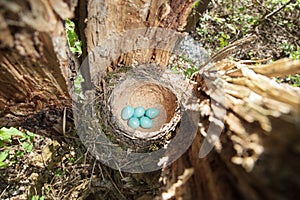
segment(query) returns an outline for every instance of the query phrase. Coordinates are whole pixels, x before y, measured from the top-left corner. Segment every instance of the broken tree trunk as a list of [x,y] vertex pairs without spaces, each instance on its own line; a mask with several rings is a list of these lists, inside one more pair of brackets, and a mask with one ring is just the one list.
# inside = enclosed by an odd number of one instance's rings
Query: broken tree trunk
[[[89,57],[90,72],[88,72],[84,68],[82,73],[87,79],[90,75],[94,75],[100,72],[96,70],[103,61],[97,55],[98,52],[93,52],[97,46],[107,45],[107,52],[111,46],[111,48],[124,50],[124,46],[128,45],[128,49],[133,50],[138,43],[138,42],[130,40],[121,34],[127,31],[142,30],[138,32],[142,37],[147,34],[151,27],[159,27],[165,30],[178,31],[183,31],[187,25],[187,20],[192,10],[193,1],[168,1],[164,0],[156,1],[116,1],[112,2],[94,1],[90,0],[87,4],[87,10],[85,34],[88,53],[94,53],[95,55]],[[163,66],[167,64],[170,52],[164,50],[157,44],[159,47],[151,49],[138,49],[135,51],[125,52],[114,61],[114,65],[122,64],[124,66],[136,63],[141,63],[150,62],[160,64]],[[172,39],[170,39],[170,44],[165,44],[164,49],[171,49],[173,44]],[[91,77],[91,81],[97,85],[99,81],[97,77]],[[171,37],[175,35],[166,33],[166,35],[161,35],[157,37]],[[114,41],[115,37],[119,39],[116,42],[104,43],[110,40]],[[131,42],[131,44],[128,44],[127,40]],[[206,2],[203,6],[207,6]]]
[[[296,192],[299,185],[299,139],[297,133],[299,129],[299,89],[294,88],[276,83],[268,77],[285,75],[292,72],[299,72],[299,62],[294,62],[283,60],[283,65],[286,69],[269,66],[252,67],[229,61],[223,61],[219,63],[210,63],[212,71],[219,74],[218,83],[211,82],[216,87],[221,87],[226,98],[226,104],[222,105],[226,110],[225,121],[226,126],[215,149],[205,158],[199,159],[199,150],[205,138],[205,135],[210,118],[218,114],[213,112],[214,92],[205,87],[205,83],[202,79],[202,73],[195,81],[195,87],[198,91],[201,102],[200,106],[203,111],[201,126],[197,135],[190,149],[180,159],[173,163],[171,167],[163,170],[163,174],[169,174],[164,177],[165,191],[160,197],[167,199],[174,197],[188,199],[283,199],[287,197],[294,198],[300,195]],[[153,1],[149,2],[139,1],[118,1],[111,3],[90,0],[87,4],[87,22],[85,31],[88,53],[92,53],[94,49],[113,34],[140,28],[155,27],[170,28],[177,31],[183,31],[192,3],[188,1]],[[127,66],[133,63],[153,62],[165,65],[168,61],[169,52],[152,49],[147,51],[137,52],[130,52],[121,56],[116,60],[110,60],[107,71],[119,64]],[[101,70],[97,70],[97,64],[101,63],[95,54],[89,58],[90,69],[84,71],[85,77],[89,77],[91,83],[98,85],[101,81]],[[116,40],[121,44],[127,40],[124,36],[123,40]],[[213,72],[206,70],[207,75]],[[208,108],[212,109],[209,113],[206,109]]]
[[60,1],[6,1],[4,0],[0,2],[0,22],[1,26],[0,45],[0,71],[1,75],[0,80],[0,126],[16,126],[21,124],[28,118],[33,115],[49,109],[61,110],[65,107],[70,107],[70,99],[68,89],[68,77],[71,77],[70,70],[70,62],[63,21],[64,19],[73,17],[74,9],[76,5],[76,1],[70,4]]
[[[204,100],[200,107],[203,123],[200,119],[200,132],[196,137],[189,152],[174,163],[171,168],[174,181],[178,175],[183,174],[185,168],[193,168],[193,175],[185,185],[171,192],[176,197],[183,197],[189,199],[220,199],[220,195],[225,199],[294,199],[298,197],[300,184],[299,180],[300,174],[298,170],[300,166],[299,147],[300,141],[299,137],[300,125],[300,89],[287,85],[277,83],[271,76],[283,76],[300,71],[300,62],[287,59],[282,59],[271,64],[251,66],[227,60],[223,60],[212,64],[204,70],[202,75],[198,74],[194,81],[200,96],[209,95],[209,99]],[[206,128],[207,118],[214,118],[219,114],[213,110],[213,105],[220,88],[226,98],[222,105],[226,110],[225,122],[226,126],[220,138],[216,143],[215,149],[207,157],[199,159],[200,148],[206,137],[213,137],[206,134]],[[213,85],[219,89],[215,90],[206,86],[203,76],[209,78],[210,70],[220,75],[214,81]],[[207,113],[207,104],[212,109]],[[190,188],[197,188],[196,191]]]
[[[194,84],[200,100],[201,121],[198,133],[191,147],[183,156],[162,172],[164,186],[162,195],[157,195],[162,198],[207,199],[295,199],[299,196],[299,136],[299,89],[276,83],[268,77],[294,72],[299,72],[299,62],[283,61],[271,65],[253,67],[230,61],[209,64],[210,67],[195,75]],[[0,21],[1,25],[1,32],[0,39],[1,43],[0,58],[1,68],[0,87],[0,126],[6,126],[18,124],[28,116],[48,108],[66,107],[70,105],[70,98],[68,94],[68,80],[71,76],[62,20],[72,16],[75,4],[68,5],[62,1],[44,1],[0,1],[1,9]],[[192,7],[193,1],[124,1],[103,1],[89,0],[85,6],[85,1],[79,1],[82,7],[80,21],[86,23],[85,35],[88,54],[105,41],[112,33],[118,34],[128,30],[151,27],[158,27],[167,28],[178,31],[183,31]],[[220,105],[226,109],[225,122],[226,126],[214,150],[206,158],[199,159],[199,150],[205,139],[207,126],[210,120],[219,114],[214,109],[216,105],[215,93],[208,88],[202,76],[208,79],[214,74],[218,74],[217,78],[212,79],[211,86],[222,90],[226,99],[225,103]],[[152,49],[139,52],[130,52],[119,57],[110,63],[112,67],[126,65],[134,63],[153,62],[165,65],[168,61],[169,52]],[[101,81],[101,77],[97,77],[93,72],[94,68],[81,69],[86,82],[96,84]],[[97,56],[90,58],[89,63],[97,68]],[[84,15],[86,5],[87,16]],[[280,68],[274,66],[280,64]]]

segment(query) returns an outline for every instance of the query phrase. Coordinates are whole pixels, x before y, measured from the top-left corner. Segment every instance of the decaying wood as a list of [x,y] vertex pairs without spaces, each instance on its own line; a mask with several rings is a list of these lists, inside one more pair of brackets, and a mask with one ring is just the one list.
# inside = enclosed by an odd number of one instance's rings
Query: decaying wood
[[299,73],[300,71],[300,65],[299,63],[300,61],[288,62],[288,58],[284,59],[282,59],[274,62],[274,63],[266,65],[261,65],[250,67],[256,72],[262,74],[269,77],[284,77],[291,74]]
[[[271,76],[284,76],[291,73],[299,73],[300,66],[299,61],[282,60],[266,65],[251,66],[236,62],[223,60],[217,63],[210,63],[210,71],[203,71],[195,77],[196,87],[200,100],[201,120],[199,124],[199,131],[189,151],[176,161],[169,168],[163,169],[165,174],[169,170],[169,175],[164,177],[165,188],[160,198],[208,199],[299,199],[300,175],[300,141],[299,137],[300,125],[300,93],[299,88],[294,88],[288,85],[277,83]],[[50,107],[64,107],[70,104],[66,77],[70,77],[68,54],[62,21],[66,18],[72,16],[77,1],[71,5],[65,1],[51,0],[33,1],[35,0],[20,1],[0,0],[0,68],[0,126],[13,125],[29,115]],[[91,0],[87,1],[87,13],[85,34],[88,53],[92,52],[94,48],[100,45],[112,35],[139,28],[145,28],[153,26],[181,30],[187,25],[186,21],[193,1],[173,1],[161,0],[157,1],[127,0],[108,1]],[[227,110],[224,120],[226,126],[213,151],[203,159],[199,159],[199,151],[207,135],[206,131],[210,120],[219,116],[213,108],[218,100],[218,96],[220,89],[227,100],[219,104]],[[111,61],[127,65],[136,62],[140,63],[152,61],[164,65],[168,60],[168,52],[150,49],[129,53]],[[90,66],[97,67],[99,61],[96,56],[89,58]],[[208,82],[215,90],[206,86]],[[89,75],[84,75],[87,82]]]
[[[299,135],[300,127],[300,89],[286,84],[277,83],[275,79],[267,77],[273,74],[288,74],[292,72],[299,72],[300,62],[283,59],[271,64],[256,66],[251,66],[227,60],[220,61],[211,65],[210,69],[219,75],[211,81],[226,95],[226,101],[222,102],[227,111],[225,118],[226,127],[216,145],[215,150],[203,159],[198,159],[198,153],[205,137],[203,133],[197,136],[187,155],[182,157],[173,164],[171,169],[174,179],[182,173],[184,168],[193,166],[194,175],[186,185],[178,189],[178,193],[173,196],[193,199],[197,198],[204,199],[219,199],[222,192],[222,199],[293,199],[300,195],[297,189],[300,187],[299,177],[300,155],[299,147],[300,143]],[[208,94],[213,102],[215,93],[208,88],[203,77],[209,79],[209,72],[204,72],[196,78],[198,90]],[[207,107],[202,105],[201,111],[211,116],[218,115],[212,111],[207,112]],[[205,128],[205,118],[201,123]],[[187,195],[186,190],[193,193]],[[197,190],[190,189],[196,186]]]
[[[125,45],[129,45],[125,40],[132,41],[121,34],[127,31],[144,29],[144,32],[139,34],[143,35],[152,27],[159,27],[171,30],[183,30],[186,25],[187,19],[191,11],[193,1],[171,1],[167,0],[151,1],[134,0],[134,1],[123,0],[114,1],[113,3],[93,0],[87,2],[87,8],[88,12],[85,33],[88,53],[92,53],[96,47],[103,45],[104,41],[112,40],[117,37],[123,39],[117,39],[115,43],[111,43],[110,48],[115,49],[121,48]],[[167,63],[170,52],[157,49],[139,49],[139,50],[121,55],[115,60],[110,61],[108,65],[112,63],[116,64],[121,63],[126,66],[127,65],[137,63],[153,62],[165,66]],[[89,73],[94,76],[99,74],[99,71],[95,71],[95,68],[99,67],[99,63],[104,63],[98,56],[90,56],[89,58],[90,72]],[[171,40],[170,43],[165,45],[175,45]],[[92,82],[99,82],[92,77]],[[134,41],[132,43],[132,48],[136,45]],[[163,37],[171,37],[169,36],[160,36]],[[86,76],[88,76],[85,71]]]
[[187,32],[194,31],[196,29],[197,23],[199,20],[202,14],[206,11],[207,7],[210,2],[210,0],[202,0],[200,1],[195,1],[194,7],[191,14],[188,19],[187,22],[185,29]]
[[46,1],[48,0],[36,1],[31,0],[25,1],[12,1],[0,0],[1,9],[0,16],[1,31],[0,42],[0,62],[1,66],[0,71],[1,75],[0,80],[0,126],[8,126],[21,123],[23,119],[44,109],[49,108],[70,106],[70,98],[68,92],[68,86],[66,77],[70,77],[70,62],[68,56],[68,51],[64,29],[63,20],[69,17],[73,17],[76,1],[72,4],[68,4],[62,1]]
[[[210,63],[209,72],[203,68],[203,74],[199,75],[196,80],[201,102],[201,121],[199,131],[189,151],[187,152],[168,169],[171,176],[162,177],[165,181],[164,198],[203,199],[252,199],[284,199],[287,193],[289,198],[297,195],[295,188],[299,187],[299,174],[297,170],[299,161],[299,140],[296,135],[299,122],[299,90],[290,86],[277,83],[269,77],[286,74],[299,71],[299,63],[282,60],[279,68],[277,63],[271,65],[257,66],[251,66],[236,62],[223,60],[218,63]],[[190,8],[191,2],[187,1],[183,3],[166,1],[116,1],[112,4],[104,2],[90,0],[87,5],[87,25],[85,30],[88,52],[90,52],[113,34],[127,32],[125,31],[152,26],[157,26],[179,30],[186,25],[185,21]],[[210,82],[225,94],[226,100],[223,105],[227,112],[224,121],[226,126],[214,150],[206,157],[202,159],[198,157],[200,148],[205,138],[206,129],[209,124],[209,119],[217,115],[211,107],[211,103],[218,100],[215,92],[205,87],[206,83],[202,76],[208,79],[214,74]],[[164,65],[168,59],[168,54],[154,50],[145,50],[120,56],[116,63],[127,65],[134,63],[155,62]],[[194,173],[184,184],[178,180],[187,168],[192,168]],[[99,62],[96,56],[91,56],[89,62],[94,68]],[[224,52],[217,60],[226,58],[228,52]],[[290,187],[281,186],[280,182],[288,183]],[[95,76],[94,71],[90,71],[91,75]],[[180,183],[180,188],[176,186]]]

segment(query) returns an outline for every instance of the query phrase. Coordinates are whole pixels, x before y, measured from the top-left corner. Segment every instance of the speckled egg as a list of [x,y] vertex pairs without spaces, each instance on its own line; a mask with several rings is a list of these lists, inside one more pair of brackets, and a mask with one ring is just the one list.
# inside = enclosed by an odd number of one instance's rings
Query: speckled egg
[[138,117],[137,118],[144,116],[145,112],[145,109],[141,106],[139,106],[135,108],[134,113],[134,117]]
[[146,110],[146,116],[150,118],[151,119],[152,119],[158,116],[159,112],[159,110],[155,108],[150,108]]
[[121,112],[121,116],[123,120],[127,120],[131,118],[134,114],[134,108],[131,106],[127,106],[123,108]]
[[140,120],[140,126],[145,129],[149,129],[153,127],[153,123],[151,119],[147,117],[141,117]]
[[140,125],[140,120],[138,118],[134,117],[133,117],[129,119],[128,122],[129,127],[134,128],[132,129],[137,129]]

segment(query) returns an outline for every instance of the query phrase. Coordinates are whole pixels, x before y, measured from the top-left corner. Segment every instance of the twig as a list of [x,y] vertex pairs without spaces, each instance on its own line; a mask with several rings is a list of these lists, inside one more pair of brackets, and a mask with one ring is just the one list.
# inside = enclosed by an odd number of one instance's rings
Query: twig
[[96,161],[95,159],[93,165],[91,175],[89,179],[89,185],[88,183],[89,188],[91,188],[91,184],[94,172],[96,163]]
[[100,173],[103,181],[105,178],[103,174],[103,171],[101,165],[102,164],[97,163],[99,164],[97,164],[100,171]]
[[6,185],[8,186],[1,192],[0,197],[0,198],[4,195],[5,191],[9,188],[10,185]]
[[246,64],[261,63],[266,63],[266,62],[271,60],[273,58],[271,57],[267,57],[269,58],[254,60],[242,60],[238,61],[239,63]]
[[172,199],[175,195],[177,187],[178,188],[185,184],[194,173],[194,169],[192,168],[188,168],[186,169],[185,169],[182,175],[178,177],[178,179],[176,183],[172,184],[172,186],[166,191],[168,192],[163,192],[161,197],[162,197],[163,200],[167,200]]
[[[216,62],[226,57],[232,52],[237,49],[241,47],[243,47],[248,44],[254,41],[257,37],[258,36],[253,35],[241,39],[227,46],[219,51],[214,55],[207,61],[202,65],[199,67],[199,71],[195,73],[202,73],[204,69],[207,70],[209,69],[205,69],[205,65],[206,67],[209,63]],[[193,77],[193,76],[194,75],[190,76]]]
[[260,25],[269,18],[276,14],[286,7],[288,5],[291,3],[293,3],[297,0],[290,0],[290,1],[283,5],[279,8],[270,13],[263,16],[259,21],[260,22],[256,24],[253,28],[254,29]]
[[113,180],[109,173],[108,173],[106,168],[104,168],[108,178],[109,178],[110,181],[113,186],[118,193],[118,194],[120,198],[121,199],[125,200],[126,198],[122,193],[118,187]]
[[288,5],[291,3],[293,3],[297,0],[291,0],[276,10],[266,15],[263,19],[263,21],[269,18],[279,12],[283,9]]
[[63,116],[63,135],[65,135],[66,131],[66,107],[64,107]]

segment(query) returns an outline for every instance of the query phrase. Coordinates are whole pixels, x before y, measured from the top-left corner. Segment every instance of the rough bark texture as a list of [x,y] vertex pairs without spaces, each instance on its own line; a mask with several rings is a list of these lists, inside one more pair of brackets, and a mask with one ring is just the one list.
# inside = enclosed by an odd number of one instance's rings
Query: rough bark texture
[[[299,142],[298,138],[300,114],[300,90],[287,85],[282,85],[273,80],[268,78],[270,72],[284,76],[292,71],[300,71],[300,62],[283,59],[272,64],[253,66],[248,66],[243,64],[225,60],[212,64],[204,68],[202,74],[197,74],[195,81],[195,89],[199,91],[199,97],[202,101],[200,108],[201,117],[199,131],[189,151],[174,163],[169,171],[173,179],[167,185],[168,190],[162,196],[189,199],[296,199],[299,195],[298,191],[299,185]],[[207,133],[208,122],[207,115],[211,121],[219,115],[213,109],[214,100],[218,97],[218,89],[212,90],[213,86],[207,87],[209,81],[204,78],[213,80],[213,84],[223,91],[227,101],[220,102],[227,111],[225,118],[226,127],[212,152],[204,158],[200,159],[198,155],[205,138],[210,137]],[[185,177],[189,177],[188,181],[178,187],[173,187],[182,181]],[[219,74],[219,78],[213,78],[209,73]],[[207,111],[208,106],[212,109]],[[210,96],[208,100],[206,95]]]
[[[209,71],[218,72],[219,76],[213,86],[220,86],[225,93],[226,103],[221,105],[227,110],[225,120],[226,126],[214,150],[205,158],[199,160],[199,150],[205,138],[206,129],[210,120],[219,114],[213,111],[215,94],[207,88],[200,75],[195,76],[195,88],[198,92],[199,97],[203,103],[200,107],[202,115],[201,126],[192,146],[185,154],[162,173],[165,178],[165,192],[158,196],[168,199],[172,198],[185,199],[295,199],[299,198],[300,176],[299,171],[300,157],[299,120],[300,104],[299,99],[300,93],[298,89],[274,83],[269,77],[276,75],[283,75],[293,72],[299,72],[299,62],[282,61],[273,65],[251,67],[225,60],[219,63],[213,63],[211,68],[203,70],[207,72],[206,77],[210,78]],[[69,5],[62,1],[57,0],[25,1],[8,1],[0,0],[1,11],[0,16],[0,68],[0,126],[19,124],[25,118],[47,108],[63,107],[69,104],[68,86],[66,77],[70,77],[69,64],[62,20],[72,16],[75,4]],[[111,35],[121,33],[128,30],[153,26],[182,31],[187,25],[187,19],[191,9],[192,1],[176,0],[177,1],[157,0],[146,1],[138,0],[122,0],[111,1],[89,0],[87,4],[87,17],[82,10],[80,22],[86,24],[85,32],[87,53],[91,52]],[[132,64],[134,59],[137,63],[150,62],[156,62],[163,65],[167,63],[169,52],[151,49],[140,52],[132,52],[121,56],[116,60],[112,60],[110,64]],[[89,64],[95,68],[82,69],[84,77],[88,83],[98,84],[99,79],[95,78],[98,74],[93,73],[99,61],[96,56],[90,56]],[[85,1],[81,1],[80,6],[85,6]]]
[[[225,120],[226,126],[216,147],[206,158],[199,159],[198,154],[205,137],[205,132],[208,125],[208,117],[218,115],[212,111],[207,117],[204,113],[202,125],[206,128],[199,132],[190,150],[168,168],[170,176],[166,176],[166,192],[161,196],[166,199],[174,197],[181,199],[275,199],[295,198],[298,196],[296,188],[299,188],[299,174],[298,170],[299,158],[297,130],[299,123],[299,90],[275,84],[267,77],[280,74],[281,75],[299,71],[299,63],[284,61],[282,71],[276,71],[277,67],[273,66],[266,66],[249,68],[235,63],[224,61],[218,65],[213,64],[213,70],[219,70],[221,74],[219,79],[225,92],[227,102],[224,106],[227,110]],[[132,29],[155,26],[181,31],[187,26],[186,21],[191,9],[192,1],[153,1],[149,3],[142,1],[115,1],[114,3],[94,1],[90,0],[87,5],[87,26],[85,31],[87,39],[87,46],[88,52],[92,52],[94,48],[102,42],[113,33],[119,33]],[[117,61],[113,60],[114,64],[121,63],[125,65],[132,64],[134,58],[137,63],[154,62],[164,65],[168,59],[168,53],[152,50],[147,50],[140,56],[135,52],[119,57]],[[199,98],[206,100],[208,107],[213,107],[214,93],[206,88],[204,82],[198,77]],[[93,56],[89,61],[91,66],[97,66],[97,56]],[[97,84],[100,80],[92,77],[92,83]],[[94,70],[90,69],[90,74],[95,75]]]
[[[300,62],[283,59],[272,64],[264,65],[250,66],[225,60],[213,64],[208,68],[204,69],[204,73],[217,70],[220,75],[215,81],[224,92],[226,99],[223,105],[227,111],[225,119],[226,127],[216,145],[215,150],[202,160],[197,157],[205,137],[206,130],[201,128],[188,153],[173,164],[171,170],[175,180],[178,175],[183,174],[185,168],[192,167],[194,171],[192,178],[182,187],[178,188],[174,196],[190,199],[220,199],[220,193],[223,199],[296,199],[300,195],[297,188],[300,188],[299,177],[299,147],[300,141],[298,136],[300,115],[300,89],[280,84],[266,76],[273,74],[284,76],[294,71],[300,72]],[[196,81],[200,96],[205,93],[210,96],[210,108],[217,92],[208,88],[200,75]],[[202,127],[207,127],[207,121],[203,117]],[[209,116],[213,117],[218,115],[212,110]],[[205,113],[206,108],[202,104],[201,113]],[[194,190],[190,188],[198,188]]]
[[39,1],[30,0],[26,1],[10,1],[0,0],[0,6],[1,10],[0,15],[1,32],[0,41],[0,71],[1,75],[0,80],[0,126],[8,126],[21,124],[23,120],[36,113],[49,108],[59,109],[70,106],[70,100],[66,76],[70,78],[70,64],[64,28],[63,19],[73,17],[74,6],[76,5],[76,0],[73,5],[57,0],[49,1],[45,0]]
[[[87,10],[88,10],[86,27],[85,32],[88,53],[93,53],[96,47],[103,45],[103,42],[107,41],[116,35],[123,38],[112,44],[115,45],[120,45],[120,47],[114,46],[115,49],[122,48],[126,43],[127,37],[122,37],[122,33],[132,30],[145,29],[144,34],[146,34],[148,27],[159,27],[172,30],[183,30],[186,25],[187,19],[191,11],[193,1],[168,1],[164,0],[156,1],[143,1],[139,0],[129,1],[116,1],[112,2],[106,1],[95,1],[92,0],[87,2]],[[118,65],[116,64],[128,65],[134,63],[142,63],[150,61],[165,66],[167,63],[169,52],[158,49],[140,49],[136,51],[126,53],[117,58],[117,60],[113,60],[111,64]],[[104,62],[97,56],[94,55],[89,57],[90,70],[90,74],[94,75],[98,75],[99,71],[95,70],[98,64]],[[99,80],[92,77],[92,80],[96,85]],[[89,76],[88,72],[84,72],[85,76]],[[170,46],[175,44],[170,40]],[[132,49],[136,44],[132,43]],[[161,36],[165,38],[169,36]]]
[[208,5],[210,1],[211,0],[199,0],[195,1],[194,7],[191,14],[190,15],[187,21],[186,28],[185,26],[185,31],[189,32],[192,31],[196,30],[196,26],[199,19],[204,12],[205,11],[206,11]]

